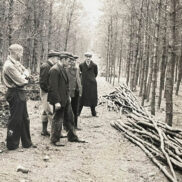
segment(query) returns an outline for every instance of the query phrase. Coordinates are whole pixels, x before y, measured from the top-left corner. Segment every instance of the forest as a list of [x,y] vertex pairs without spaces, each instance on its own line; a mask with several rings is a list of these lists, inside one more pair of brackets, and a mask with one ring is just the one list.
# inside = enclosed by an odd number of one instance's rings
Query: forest
[[146,100],[151,103],[151,113],[155,116],[155,110],[160,108],[161,101],[164,97],[166,101],[166,122],[172,126],[173,110],[173,102],[172,97],[173,93],[178,95],[182,74],[182,51],[181,19],[182,5],[180,0],[138,0],[133,3],[132,1],[118,0],[113,1],[109,0],[105,0],[101,9],[102,14],[96,27],[91,36],[88,36],[87,28],[80,23],[80,19],[84,16],[82,4],[77,0],[62,1],[54,0],[0,0],[0,22],[1,26],[0,35],[0,65],[2,66],[8,54],[8,46],[15,42],[22,44],[24,48],[24,52],[23,63],[33,72],[39,72],[40,66],[47,58],[47,55],[50,49],[69,51],[82,57],[83,59],[83,53],[90,48],[90,43],[93,42],[92,48],[102,59],[102,66],[105,72],[106,80],[114,85],[116,81],[120,82],[120,77],[126,77],[126,84],[129,85],[131,90],[135,91],[137,86],[139,86],[139,96],[142,97],[142,106]]
[[[145,101],[150,102],[151,108],[151,114],[155,115],[156,110],[160,109],[161,102],[164,98],[166,102],[166,115],[165,122],[172,126],[173,116],[173,93],[178,95],[180,85],[182,76],[182,36],[181,32],[182,24],[182,19],[181,15],[182,11],[182,2],[179,0],[138,0],[133,3],[133,1],[118,0],[114,1],[108,1],[104,4],[103,11],[104,11],[102,25],[98,27],[102,33],[99,38],[99,49],[106,65],[106,80],[114,85],[117,81],[120,82],[120,77],[126,77],[126,83],[132,91],[136,91],[138,86],[139,91],[139,95],[142,99],[141,104],[144,105]],[[118,79],[116,80],[116,74]]]
[[[0,157],[3,163],[0,173],[0,181],[22,181],[26,182],[33,181],[61,181],[88,181],[108,182],[113,181],[125,181],[129,182],[138,181],[171,181],[176,182],[181,180],[182,160],[182,129],[181,118],[182,90],[181,86],[182,74],[182,0],[59,0],[0,0],[0,74],[2,73],[3,66],[9,54],[8,47],[15,43],[22,45],[24,50],[21,62],[30,72],[33,78],[32,83],[27,87],[29,98],[27,103],[31,124],[32,137],[39,148],[27,150],[21,149],[12,154],[5,149],[6,126],[9,114],[9,109],[5,97],[6,88],[0,75]],[[98,104],[97,109],[98,117],[90,117],[88,108],[84,108],[82,114],[78,120],[81,130],[76,132],[88,143],[71,145],[64,141],[67,145],[59,150],[49,145],[49,139],[40,136],[41,125],[40,120],[42,109],[40,98],[39,78],[40,66],[48,60],[48,54],[51,50],[68,52],[78,56],[77,66],[85,60],[84,52],[91,52],[93,56],[93,62],[97,64],[99,73],[97,78],[98,94]],[[30,171],[23,175],[14,169],[20,164],[24,166]],[[9,164],[14,161],[13,165]]]

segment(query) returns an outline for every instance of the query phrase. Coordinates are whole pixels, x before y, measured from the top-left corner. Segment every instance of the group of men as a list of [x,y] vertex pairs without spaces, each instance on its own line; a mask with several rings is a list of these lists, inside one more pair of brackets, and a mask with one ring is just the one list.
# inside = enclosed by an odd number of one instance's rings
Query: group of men
[[[91,59],[92,55],[89,53],[85,53],[86,60],[77,67],[76,64],[77,56],[67,52],[50,51],[48,54],[48,60],[41,65],[40,72],[40,92],[43,108],[43,112],[41,117],[42,123],[42,130],[41,135],[46,136],[50,136],[51,144],[58,146],[63,146],[64,144],[60,142],[60,138],[63,137],[61,132],[63,126],[67,133],[68,142],[84,142],[79,139],[76,133],[76,129],[78,129],[78,117],[82,110],[83,106],[89,106],[91,109],[92,116],[96,116],[95,108],[97,104],[97,85],[96,78],[98,71],[97,66]],[[35,147],[32,143],[30,133],[30,122],[27,110],[26,95],[26,86],[29,82],[30,76],[29,72],[20,62],[23,55],[23,47],[18,44],[14,44],[9,47],[9,55],[3,66],[3,77],[4,83],[8,89],[7,88],[6,98],[9,104],[10,110],[10,116],[7,128],[7,149],[12,150],[17,149],[19,146],[20,138],[24,148]],[[51,133],[47,131],[48,121],[51,126]]]

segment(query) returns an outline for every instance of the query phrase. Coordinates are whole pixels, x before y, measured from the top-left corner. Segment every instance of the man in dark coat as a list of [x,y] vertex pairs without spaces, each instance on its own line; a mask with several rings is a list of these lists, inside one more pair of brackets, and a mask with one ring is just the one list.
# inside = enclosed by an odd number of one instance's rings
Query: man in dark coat
[[59,52],[54,52],[56,51],[51,50],[48,55],[48,60],[44,63],[41,65],[40,70],[40,75],[39,79],[40,87],[40,93],[43,109],[42,118],[41,116],[42,124],[42,130],[41,135],[46,136],[50,136],[50,134],[47,130],[48,120],[50,124],[52,121],[52,111],[50,105],[47,101],[48,89],[48,83],[49,71],[53,65],[57,63],[59,58],[60,54]]
[[79,65],[81,74],[82,87],[83,91],[82,92],[82,96],[80,100],[80,105],[78,114],[79,116],[84,105],[85,106],[90,107],[91,109],[92,116],[96,116],[96,113],[95,108],[97,105],[98,98],[97,93],[97,85],[96,78],[98,73],[98,69],[96,64],[91,60],[92,54],[88,53],[85,53],[86,60],[84,62]]
[[65,67],[67,67],[69,59],[70,54],[64,52],[60,54],[60,59],[57,64],[56,64],[50,69],[49,76],[49,81],[48,98],[48,102],[53,105],[53,116],[51,130],[51,143],[56,146],[63,146],[60,142],[60,136],[62,128],[62,127],[63,122],[65,126],[68,133],[67,135],[68,139],[68,141],[73,142],[79,142],[79,140],[75,132],[74,122],[74,118],[71,106],[69,92],[69,82]]

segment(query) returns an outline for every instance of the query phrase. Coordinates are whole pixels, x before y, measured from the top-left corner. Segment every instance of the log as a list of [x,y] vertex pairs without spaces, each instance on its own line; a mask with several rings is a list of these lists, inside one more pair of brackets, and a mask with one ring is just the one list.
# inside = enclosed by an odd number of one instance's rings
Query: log
[[[151,159],[163,172],[171,181],[177,181],[177,180],[174,168],[182,171],[182,130],[180,129],[169,126],[165,123],[159,120],[157,120],[151,115],[148,112],[145,108],[140,105],[137,99],[131,91],[126,85],[120,85],[120,87],[110,94],[102,97],[102,104],[107,103],[107,108],[114,110],[119,112],[121,119],[124,115],[127,119],[123,122],[120,120],[110,123],[114,128],[121,132],[131,141],[137,145],[144,150],[144,151]],[[167,164],[169,168],[169,172],[161,165],[159,161],[161,161],[166,164]]]

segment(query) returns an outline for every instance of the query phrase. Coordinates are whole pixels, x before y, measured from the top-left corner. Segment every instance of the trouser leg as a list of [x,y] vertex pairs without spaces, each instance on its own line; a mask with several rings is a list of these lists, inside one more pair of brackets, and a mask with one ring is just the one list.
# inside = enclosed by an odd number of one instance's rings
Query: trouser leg
[[79,93],[77,90],[75,93],[75,97],[72,97],[71,99],[71,103],[72,109],[74,116],[74,122],[76,129],[77,127],[77,123],[78,117],[77,112],[78,114],[78,107],[79,97]]
[[50,104],[47,102],[47,98],[48,94],[42,90],[40,92],[42,103],[43,108],[43,112],[41,117],[42,123],[42,134],[44,134],[48,133],[47,130],[48,120],[51,125],[52,120],[52,113]]
[[78,109],[79,107],[78,111],[78,115],[77,113],[78,117],[80,115],[83,108],[83,105],[81,101],[79,99],[79,104]]
[[74,116],[72,111],[71,104],[72,103],[68,102],[65,107],[65,111],[64,120],[68,130],[68,132],[67,136],[69,141],[70,141],[74,140],[78,138],[75,131],[74,122]]
[[[20,96],[17,90],[8,90],[7,97],[7,101],[9,102],[10,110],[10,116],[7,128],[7,148],[11,150],[18,148],[20,139],[22,133],[22,129],[24,122],[25,102],[26,104],[25,95]],[[25,140],[25,144],[27,141],[27,144],[32,141],[31,140],[29,136],[29,140]]]
[[26,102],[24,102],[24,106],[23,121],[22,125],[21,136],[22,146],[25,148],[27,148],[31,146],[32,145],[30,133],[30,122],[27,110],[27,106]]
[[96,116],[95,106],[92,106],[90,107],[91,109],[92,116]]
[[59,110],[55,111],[55,109],[54,107],[53,116],[51,127],[51,142],[54,143],[58,142],[60,140],[60,136],[63,122],[64,116],[64,108],[62,108]]

